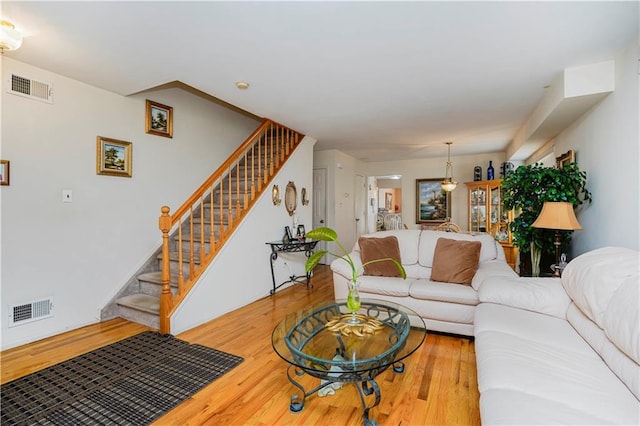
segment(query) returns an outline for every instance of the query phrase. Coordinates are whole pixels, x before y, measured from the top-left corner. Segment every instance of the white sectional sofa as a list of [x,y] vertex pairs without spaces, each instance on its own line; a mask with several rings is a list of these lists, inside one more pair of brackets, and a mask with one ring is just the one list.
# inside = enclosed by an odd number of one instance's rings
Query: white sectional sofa
[[[479,301],[477,291],[482,282],[493,277],[506,277],[514,279],[518,276],[506,263],[503,248],[489,234],[479,234],[475,235],[426,230],[391,230],[364,235],[360,238],[382,238],[393,236],[397,238],[400,251],[401,262],[407,272],[407,278],[361,275],[358,280],[361,298],[387,300],[409,307],[421,316],[429,330],[472,336],[473,332],[474,312]],[[479,241],[481,245],[478,268],[470,285],[430,281],[436,245],[439,238],[463,241]],[[346,299],[352,270],[343,259],[335,259],[332,263],[335,299]],[[361,251],[357,242],[350,255],[358,268],[362,265]]]
[[486,425],[501,424],[621,424],[640,425],[640,266],[640,252],[628,249],[608,247],[586,253],[571,261],[564,271],[561,279],[543,278],[512,278],[500,277],[485,281],[479,290],[480,303],[475,310],[475,343],[482,424]]

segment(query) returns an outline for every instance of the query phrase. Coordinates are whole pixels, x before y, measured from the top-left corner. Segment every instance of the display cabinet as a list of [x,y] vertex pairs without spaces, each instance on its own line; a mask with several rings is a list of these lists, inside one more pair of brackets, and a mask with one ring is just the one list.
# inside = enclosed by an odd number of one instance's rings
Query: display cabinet
[[468,231],[474,233],[489,233],[503,246],[507,262],[515,271],[518,250],[512,243],[512,235],[508,225],[513,219],[513,212],[505,210],[502,203],[501,183],[501,179],[490,180],[467,182],[465,184],[468,190]]

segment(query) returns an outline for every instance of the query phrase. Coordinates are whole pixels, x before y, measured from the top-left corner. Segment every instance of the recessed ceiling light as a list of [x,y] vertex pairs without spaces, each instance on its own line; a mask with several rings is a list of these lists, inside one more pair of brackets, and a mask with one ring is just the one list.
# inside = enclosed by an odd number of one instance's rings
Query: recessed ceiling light
[[239,81],[237,82],[236,83],[236,87],[241,90],[245,90],[249,88],[249,83],[248,83],[244,81]]

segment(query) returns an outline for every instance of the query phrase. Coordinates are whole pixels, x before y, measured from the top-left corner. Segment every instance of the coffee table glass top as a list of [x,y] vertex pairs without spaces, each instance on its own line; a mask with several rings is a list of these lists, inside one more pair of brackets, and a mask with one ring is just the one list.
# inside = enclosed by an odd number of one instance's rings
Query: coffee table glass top
[[[349,328],[343,324],[349,316],[345,299],[308,307],[289,315],[275,327],[272,336],[273,347],[278,355],[286,361],[312,375],[323,378],[332,367],[337,368],[344,372],[356,373],[352,380],[361,380],[361,373],[379,372],[411,355],[423,342],[426,336],[426,331],[424,323],[418,314],[406,307],[387,301],[368,299],[362,299],[359,313],[363,324]],[[421,327],[411,327],[411,322],[416,323]],[[342,380],[349,381],[346,375],[341,375]],[[327,323],[336,325],[329,329]]]

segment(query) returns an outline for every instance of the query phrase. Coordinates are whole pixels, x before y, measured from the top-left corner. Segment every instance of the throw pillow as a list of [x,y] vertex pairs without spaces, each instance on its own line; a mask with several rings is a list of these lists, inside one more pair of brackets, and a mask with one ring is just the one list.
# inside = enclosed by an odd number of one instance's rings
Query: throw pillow
[[431,280],[433,281],[454,283],[470,285],[473,278],[478,268],[481,246],[481,242],[477,241],[469,241],[455,240],[444,238],[439,238],[436,244],[431,275]]
[[[401,261],[398,241],[395,236],[380,238],[367,238],[363,237],[359,238],[358,243],[360,247],[362,262],[365,263],[374,260],[388,258],[392,258],[400,263]],[[364,275],[382,276],[389,277],[400,277],[401,275],[394,263],[390,261],[376,262],[364,266]]]

